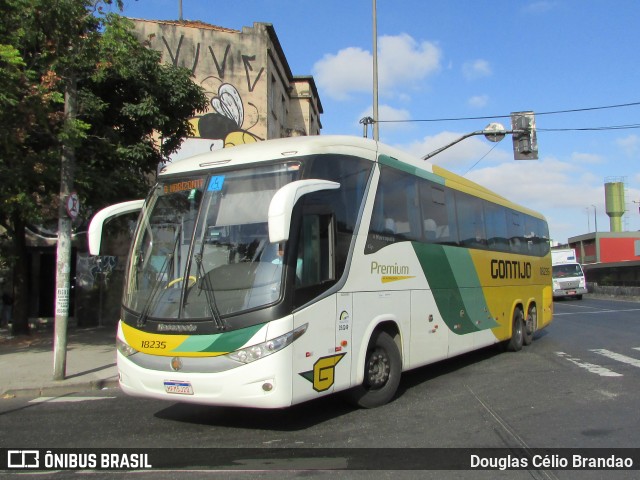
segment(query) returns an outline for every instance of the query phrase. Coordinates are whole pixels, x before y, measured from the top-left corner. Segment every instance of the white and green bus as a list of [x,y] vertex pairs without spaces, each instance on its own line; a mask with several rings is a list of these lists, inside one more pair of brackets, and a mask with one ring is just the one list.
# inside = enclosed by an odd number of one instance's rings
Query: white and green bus
[[214,405],[280,408],[342,391],[357,405],[368,408],[385,404],[395,396],[402,372],[497,343],[515,351],[532,342],[535,332],[552,322],[553,300],[548,229],[544,217],[448,171],[369,139],[335,136],[311,136],[261,142],[203,154],[164,167],[147,199],[107,207],[93,218],[89,232],[90,252],[99,254],[103,222],[116,215],[142,209],[128,260],[117,340],[117,361],[121,389],[138,396]]

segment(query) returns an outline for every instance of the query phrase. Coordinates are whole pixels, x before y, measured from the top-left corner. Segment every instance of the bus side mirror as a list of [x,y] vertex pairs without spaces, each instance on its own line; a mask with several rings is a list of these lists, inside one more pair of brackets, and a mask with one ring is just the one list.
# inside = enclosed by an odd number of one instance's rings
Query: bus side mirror
[[120,203],[107,207],[97,212],[90,221],[87,237],[88,237],[89,251],[90,255],[100,255],[102,239],[102,233],[104,224],[115,217],[126,214],[133,213],[142,209],[144,200],[134,200]]
[[309,179],[295,181],[286,185],[278,190],[274,195],[270,203],[268,213],[269,239],[271,243],[281,242],[288,240],[292,213],[294,207],[299,198],[307,194],[318,191],[336,189],[340,187],[339,183],[326,180],[316,179]]

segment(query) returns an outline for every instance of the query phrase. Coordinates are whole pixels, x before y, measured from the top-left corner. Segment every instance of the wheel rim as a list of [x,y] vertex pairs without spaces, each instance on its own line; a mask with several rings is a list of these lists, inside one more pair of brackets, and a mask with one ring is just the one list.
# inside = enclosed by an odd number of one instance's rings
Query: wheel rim
[[390,375],[390,360],[386,351],[377,347],[371,354],[368,360],[366,376],[368,386],[372,389],[381,389],[387,382]]
[[527,316],[526,325],[527,333],[531,334],[533,333],[535,329],[535,325],[537,321],[537,314],[536,307],[531,307]]
[[522,319],[522,315],[520,314],[514,326],[515,330],[514,335],[515,336],[518,343],[520,342],[523,337],[524,331]]

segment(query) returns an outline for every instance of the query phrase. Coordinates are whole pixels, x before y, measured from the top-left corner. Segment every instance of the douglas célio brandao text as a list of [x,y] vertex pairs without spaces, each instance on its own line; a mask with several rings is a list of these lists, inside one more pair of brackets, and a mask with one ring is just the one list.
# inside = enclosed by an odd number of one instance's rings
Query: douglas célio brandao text
[[496,469],[498,470],[539,468],[558,469],[583,469],[587,470],[596,469],[634,469],[634,462],[633,458],[618,456],[614,454],[599,457],[597,456],[587,456],[575,453],[566,455],[554,454],[536,454],[529,457],[523,457],[511,455],[499,456],[483,456],[475,454],[470,454],[470,469]]

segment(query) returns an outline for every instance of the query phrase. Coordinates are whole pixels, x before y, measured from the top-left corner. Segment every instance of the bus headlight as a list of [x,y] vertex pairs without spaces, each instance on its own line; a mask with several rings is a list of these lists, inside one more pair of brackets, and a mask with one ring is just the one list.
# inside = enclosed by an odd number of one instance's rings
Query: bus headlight
[[116,345],[117,349],[120,353],[126,357],[130,356],[138,352],[139,351],[135,349],[125,342],[119,338],[116,338]]
[[305,333],[309,324],[305,324],[292,331],[280,336],[262,343],[241,349],[235,351],[227,354],[228,357],[238,362],[247,364],[259,359],[263,358],[283,349]]

